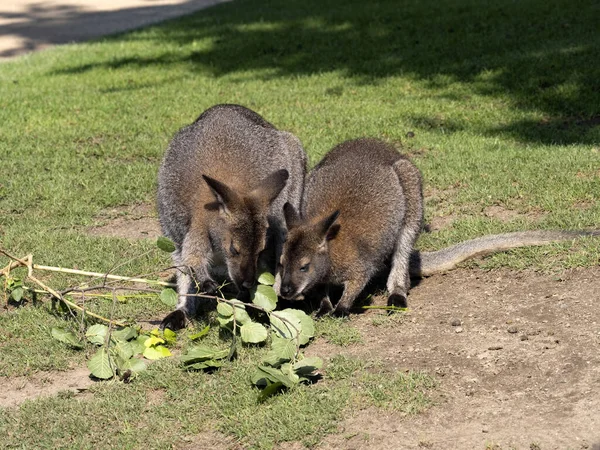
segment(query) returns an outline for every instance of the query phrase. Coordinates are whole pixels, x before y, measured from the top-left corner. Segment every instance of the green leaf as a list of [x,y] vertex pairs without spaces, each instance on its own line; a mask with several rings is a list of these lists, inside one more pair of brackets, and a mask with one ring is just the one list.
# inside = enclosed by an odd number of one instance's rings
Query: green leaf
[[296,355],[297,348],[295,340],[281,338],[274,335],[272,338],[271,350],[267,354],[263,361],[265,363],[274,367],[279,367],[280,365],[293,359]]
[[145,340],[144,345],[146,348],[150,348],[157,345],[166,343],[165,342],[165,340],[157,336],[150,336],[149,338]]
[[113,377],[114,373],[111,362],[109,353],[105,347],[101,347],[88,361],[87,366],[93,376],[100,379],[109,379]]
[[222,328],[226,328],[231,330],[233,322],[233,315],[225,317],[219,314],[217,317],[217,320]]
[[155,328],[151,330],[150,333],[151,336],[161,337],[161,330],[160,332],[159,328]]
[[[274,383],[279,382],[283,383],[287,387],[293,387],[296,383],[285,374],[279,369],[274,368],[266,366],[258,366],[257,372],[253,378],[256,379],[261,376],[269,381]],[[258,380],[260,383],[261,378],[258,378]],[[259,383],[254,383],[258,385]]]
[[264,285],[272,286],[274,284],[275,280],[275,279],[274,275],[267,271],[262,273],[261,273],[257,280],[259,284]]
[[313,372],[318,369],[322,367],[323,363],[322,359],[318,357],[307,357],[302,360],[297,362],[293,365],[293,369],[298,376],[305,377],[315,375]]
[[273,287],[265,285],[257,285],[253,290],[252,303],[263,308],[263,309],[267,311],[271,311],[275,309],[277,305],[277,295]]
[[115,340],[120,341],[128,341],[133,339],[137,337],[138,335],[138,331],[131,327],[124,327],[112,332],[112,336]]
[[234,304],[233,309],[233,314],[238,325],[242,325],[246,323],[251,322],[251,319],[247,312],[245,308],[245,304],[238,300],[231,300]]
[[151,360],[155,360],[171,356],[169,349],[161,345],[157,345],[146,348],[143,354],[144,357]]
[[135,373],[139,373],[146,370],[147,368],[147,364],[142,360],[138,358],[131,358],[126,361],[125,362],[123,366],[123,370],[130,370]]
[[126,360],[130,359],[133,355],[133,348],[129,342],[125,341],[117,341],[113,347],[118,356],[124,360]]
[[257,399],[259,403],[263,402],[268,398],[274,395],[278,392],[284,388],[284,384],[280,382],[275,382],[267,385],[259,394]]
[[176,343],[177,337],[176,333],[173,331],[167,328],[166,327],[163,331],[163,336],[165,340],[168,345],[172,345]]
[[197,333],[190,336],[189,337],[192,341],[197,340],[202,337],[206,335],[209,331],[210,329],[210,325],[207,325],[204,329]]
[[146,335],[140,335],[134,340],[130,341],[130,345],[131,345],[134,356],[140,354],[142,354],[146,348],[145,344],[144,346],[146,340],[150,338]]
[[258,323],[254,322],[246,322],[240,329],[240,335],[243,342],[248,343],[257,343],[264,342],[268,336],[268,332],[266,328],[262,325]]
[[22,299],[23,293],[23,289],[20,285],[12,290],[11,295],[12,299],[16,302],[18,302]]
[[96,324],[89,327],[86,332],[86,337],[89,342],[96,345],[103,345],[106,339],[108,331],[108,326],[100,324]]
[[217,306],[217,310],[218,314],[219,314],[225,318],[226,317],[233,316],[234,312],[233,311],[233,307],[227,303],[223,302],[218,302]]
[[170,253],[175,252],[176,248],[175,244],[169,239],[163,236],[159,236],[157,240],[156,244],[158,248],[165,252]]
[[62,328],[54,327],[51,330],[51,334],[53,338],[59,341],[67,344],[77,349],[82,349],[83,345],[76,335],[72,331],[68,331]]
[[222,361],[214,360],[206,360],[204,361],[195,363],[185,366],[186,370],[200,370],[217,368],[222,367],[223,363]]
[[282,311],[293,315],[299,319],[301,324],[301,331],[299,341],[300,345],[306,345],[315,334],[315,327],[313,319],[303,311],[295,309],[289,309],[289,308]]
[[159,296],[161,300],[165,305],[173,307],[177,304],[178,298],[177,294],[175,290],[171,288],[166,288],[161,291],[161,292]]
[[282,372],[292,383],[297,384],[300,382],[300,377],[294,371],[291,364],[289,363],[285,363],[279,368]]
[[212,349],[202,346],[195,346],[190,348],[182,355],[180,359],[185,364],[189,364],[209,360],[213,360],[223,359],[227,357],[229,353],[229,349],[221,350],[216,350]]
[[270,314],[271,327],[277,336],[288,339],[292,338],[295,339],[301,330],[301,320],[294,313],[290,313],[290,310],[284,310],[282,311],[277,311]]

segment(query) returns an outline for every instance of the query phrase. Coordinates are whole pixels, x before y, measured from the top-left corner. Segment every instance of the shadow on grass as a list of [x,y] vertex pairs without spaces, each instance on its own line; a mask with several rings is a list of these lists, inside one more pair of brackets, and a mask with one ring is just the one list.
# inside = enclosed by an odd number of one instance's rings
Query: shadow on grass
[[[210,74],[216,77],[243,72],[256,71],[266,78],[309,75],[337,71],[361,84],[375,84],[388,77],[399,75],[425,81],[433,89],[449,86],[456,82],[468,83],[472,92],[498,99],[526,112],[539,111],[543,117],[539,123],[527,119],[502,128],[486,130],[490,134],[507,134],[521,140],[550,144],[597,143],[600,136],[600,64],[600,35],[597,31],[600,3],[584,0],[483,0],[415,0],[370,2],[361,0],[237,0],[143,32],[115,37],[119,40],[146,40],[157,48],[155,53],[137,56],[113,57],[109,60],[62,69],[61,73],[81,73],[99,67],[117,68],[185,63],[189,70]],[[194,42],[206,42],[200,47],[194,46]]]

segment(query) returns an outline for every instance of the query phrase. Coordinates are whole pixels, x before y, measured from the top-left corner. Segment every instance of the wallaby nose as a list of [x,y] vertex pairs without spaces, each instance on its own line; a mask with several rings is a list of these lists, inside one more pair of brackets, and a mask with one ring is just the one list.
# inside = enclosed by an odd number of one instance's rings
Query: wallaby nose
[[281,287],[281,295],[285,297],[290,295],[292,293],[292,289],[291,286],[287,285],[285,285]]
[[246,288],[244,289],[249,289],[253,287],[253,281],[247,280],[242,283],[242,287]]

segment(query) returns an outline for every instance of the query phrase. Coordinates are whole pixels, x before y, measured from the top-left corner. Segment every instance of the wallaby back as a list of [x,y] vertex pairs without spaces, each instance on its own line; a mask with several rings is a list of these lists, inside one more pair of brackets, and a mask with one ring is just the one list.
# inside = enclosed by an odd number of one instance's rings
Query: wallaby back
[[185,296],[197,290],[209,292],[216,290],[215,267],[224,263],[229,277],[240,289],[248,289],[255,280],[258,255],[271,239],[275,252],[280,251],[285,231],[282,206],[287,202],[299,206],[302,195],[306,165],[306,155],[298,139],[290,133],[278,130],[256,113],[239,105],[217,105],[204,112],[194,123],[181,129],[171,141],[159,170],[157,199],[159,216],[163,234],[173,240],[177,247],[173,255],[175,265],[183,267],[178,276],[179,301],[174,321],[168,316],[162,324],[171,328],[182,328],[181,318],[195,313],[196,301]]
[[[285,207],[288,236],[284,249],[276,287],[282,296],[291,299],[300,299],[305,292],[322,283],[344,284],[344,293],[335,310],[338,315],[347,313],[355,299],[370,279],[383,268],[391,256],[398,267],[392,284],[393,292],[405,297],[408,289],[408,258],[421,227],[422,215],[421,179],[418,170],[392,147],[378,140],[364,138],[345,142],[332,149],[310,173],[307,178],[300,214],[289,206]],[[322,300],[320,313],[329,312],[331,304],[326,296]]]

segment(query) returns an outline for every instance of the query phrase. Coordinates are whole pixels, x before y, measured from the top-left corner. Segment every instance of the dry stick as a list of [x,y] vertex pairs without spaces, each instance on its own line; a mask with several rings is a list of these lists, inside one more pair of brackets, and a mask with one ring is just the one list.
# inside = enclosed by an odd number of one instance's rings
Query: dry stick
[[[78,305],[66,299],[59,293],[46,285],[33,276],[32,272],[34,268],[36,269],[101,277],[125,281],[141,282],[151,284],[158,284],[163,286],[176,287],[175,283],[169,283],[139,278],[127,277],[91,272],[32,264],[32,255],[28,255],[25,260],[13,256],[0,248],[0,252],[15,261],[0,272],[4,274],[7,269],[22,266],[28,267],[28,277],[40,286],[46,291],[66,304],[93,317],[111,324],[119,326],[126,326],[124,323],[111,320],[97,314],[86,311]],[[297,327],[288,319],[254,304],[246,304],[251,307],[272,315],[284,322],[295,331],[297,350],[300,350],[299,337],[300,333]],[[240,308],[245,306],[233,301],[228,300],[221,297],[213,296],[202,294],[188,294],[192,296],[213,299],[227,303],[231,306]],[[69,289],[63,293],[74,292],[82,292],[95,289],[105,288],[105,285],[93,288]]]
[[167,287],[175,287],[178,286],[174,283],[165,282],[161,281],[144,279],[143,278],[120,276],[95,272],[82,271],[80,270],[55,267],[39,265],[36,264],[32,266],[34,269],[66,273],[97,277],[102,278],[114,280],[134,282],[139,282],[149,284],[155,284]]
[[[82,312],[85,312],[83,308],[76,304],[66,299],[59,293],[36,278],[33,274],[34,265],[32,262],[32,254],[27,255],[26,259],[16,258],[0,248],[0,253],[1,253],[13,260],[19,262],[21,266],[27,267],[28,271],[27,277],[47,292],[64,303],[68,306],[76,309]],[[113,321],[97,314],[87,311],[88,315],[108,323],[113,323],[118,326],[126,326],[123,322]],[[9,264],[10,267],[13,264]]]

